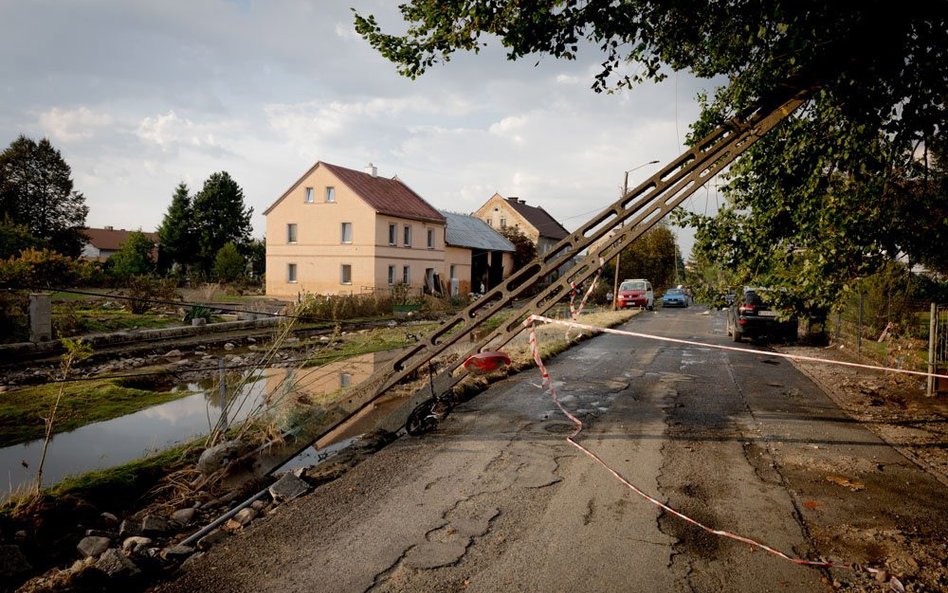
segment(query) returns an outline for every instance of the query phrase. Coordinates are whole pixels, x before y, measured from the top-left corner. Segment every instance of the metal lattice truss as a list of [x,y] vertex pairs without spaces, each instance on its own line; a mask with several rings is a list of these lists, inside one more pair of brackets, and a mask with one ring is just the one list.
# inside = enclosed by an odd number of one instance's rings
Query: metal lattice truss
[[[453,362],[442,366],[421,392],[444,394],[468,374],[461,365],[468,357],[483,350],[489,345],[493,349],[502,348],[523,330],[523,321],[531,314],[545,314],[569,293],[571,284],[579,284],[595,274],[603,262],[610,260],[654,226],[701,187],[806,101],[808,93],[800,90],[789,97],[763,105],[745,117],[737,117],[713,131],[668,165],[593,217],[587,223],[557,244],[552,250],[516,272],[482,297],[445,322],[426,338],[389,363],[349,395],[331,415],[336,420],[334,428],[365,408],[374,400],[402,381],[411,377],[462,340],[471,341],[471,333],[502,309],[524,294],[533,294],[546,278],[555,278],[521,306],[509,320],[472,344],[468,352]],[[588,254],[577,264],[577,254],[598,245],[598,250]]]

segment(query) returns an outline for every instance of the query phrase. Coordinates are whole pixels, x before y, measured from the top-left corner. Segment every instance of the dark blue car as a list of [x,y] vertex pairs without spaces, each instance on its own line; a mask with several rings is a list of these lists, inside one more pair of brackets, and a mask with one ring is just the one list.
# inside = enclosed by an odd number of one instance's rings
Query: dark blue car
[[663,307],[688,307],[689,303],[689,296],[681,289],[675,288],[671,288],[666,290],[661,299]]

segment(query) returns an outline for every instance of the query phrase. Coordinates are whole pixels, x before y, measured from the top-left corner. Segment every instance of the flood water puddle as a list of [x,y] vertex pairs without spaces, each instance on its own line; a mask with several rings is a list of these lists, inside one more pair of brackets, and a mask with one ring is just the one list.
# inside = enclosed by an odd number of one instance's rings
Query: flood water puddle
[[[54,484],[68,476],[117,466],[161,451],[207,434],[217,424],[226,408],[230,425],[243,419],[264,407],[278,411],[297,402],[317,402],[327,394],[340,393],[364,380],[394,355],[390,352],[381,352],[354,357],[343,361],[307,369],[269,368],[249,378],[238,392],[223,401],[218,392],[208,385],[186,384],[176,387],[194,394],[117,418],[84,426],[70,432],[56,434],[50,443],[43,470],[45,487]],[[9,494],[25,487],[34,480],[43,447],[42,439],[0,449],[0,500],[7,498]],[[290,390],[294,398],[285,397]],[[231,406],[221,405],[230,400]]]

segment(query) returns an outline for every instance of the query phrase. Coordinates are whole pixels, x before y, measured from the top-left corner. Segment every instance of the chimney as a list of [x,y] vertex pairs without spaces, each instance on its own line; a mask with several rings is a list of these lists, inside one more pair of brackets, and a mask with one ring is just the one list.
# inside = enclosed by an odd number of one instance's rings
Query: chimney
[[514,196],[511,196],[507,198],[507,200],[512,202],[515,203],[519,201],[518,197]]
[[371,162],[365,167],[364,172],[372,176],[373,177],[377,177],[377,169]]
[[526,204],[526,203],[525,199],[519,199],[519,202],[522,204]]
[[109,231],[114,230],[114,227],[110,225],[106,225],[105,227],[104,225],[104,229]]

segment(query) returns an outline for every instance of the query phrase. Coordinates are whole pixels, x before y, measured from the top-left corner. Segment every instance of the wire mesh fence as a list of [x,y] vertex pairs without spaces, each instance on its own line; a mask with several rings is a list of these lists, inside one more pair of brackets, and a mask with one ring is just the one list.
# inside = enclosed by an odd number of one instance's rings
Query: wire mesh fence
[[[929,367],[931,362],[940,363],[940,368],[944,371],[948,352],[948,306],[934,304],[936,324],[932,323],[933,302],[927,300],[907,298],[895,292],[873,291],[858,291],[852,293],[838,303],[827,320],[827,332],[834,342],[842,344],[859,356],[893,368],[932,372]],[[934,338],[929,340],[934,329]]]

